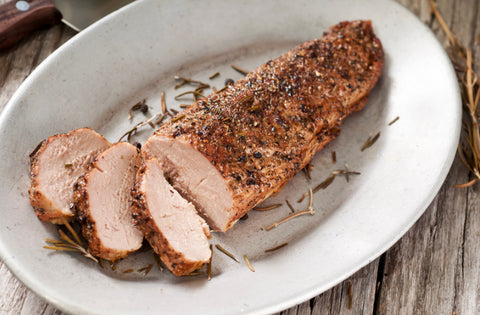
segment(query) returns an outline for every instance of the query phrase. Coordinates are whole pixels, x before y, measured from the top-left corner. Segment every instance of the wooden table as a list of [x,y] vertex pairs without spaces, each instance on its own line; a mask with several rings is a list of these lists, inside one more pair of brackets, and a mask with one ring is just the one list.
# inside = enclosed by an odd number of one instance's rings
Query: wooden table
[[[457,157],[444,184],[436,197],[420,219],[400,241],[380,257],[337,286],[310,300],[282,312],[283,314],[480,314],[480,250],[480,206],[480,183],[468,189],[452,188],[454,184],[467,182],[470,176]],[[0,108],[4,107],[14,92],[22,82],[43,59],[75,34],[67,27],[60,25],[38,31],[8,51],[0,52]],[[478,72],[480,65],[480,0],[437,0],[439,8],[449,26],[464,45],[472,49]],[[14,277],[0,261],[0,314],[55,314],[61,312],[28,289]],[[436,20],[432,17],[427,0],[398,0],[431,27],[444,44],[445,38]],[[353,300],[350,308],[350,287]]]

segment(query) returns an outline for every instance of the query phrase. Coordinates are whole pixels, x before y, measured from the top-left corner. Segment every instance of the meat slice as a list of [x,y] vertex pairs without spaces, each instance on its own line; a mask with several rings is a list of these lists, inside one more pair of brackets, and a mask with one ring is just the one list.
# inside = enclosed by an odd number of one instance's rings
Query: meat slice
[[250,209],[281,189],[291,178],[309,162],[313,155],[338,135],[340,123],[351,113],[360,109],[365,105],[368,95],[380,76],[383,64],[383,51],[379,39],[375,36],[370,21],[341,22],[330,28],[321,39],[306,42],[283,55],[261,66],[234,84],[197,102],[173,119],[161,126],[147,141],[141,151],[145,158],[157,158],[165,169],[175,188],[195,205],[213,230],[226,231]]
[[73,216],[73,186],[78,177],[84,174],[88,166],[98,154],[112,145],[102,136],[89,128],[80,128],[72,131],[66,134],[60,134],[52,136],[42,142],[38,150],[33,156],[31,162],[31,172],[30,201],[39,219],[43,221],[49,221],[53,223],[61,223],[61,218],[65,218],[69,221]]
[[151,159],[146,161],[137,174],[137,183],[134,189],[134,214],[135,222],[166,266],[177,276],[186,275],[199,268],[210,260],[211,254],[208,239],[210,235],[209,228],[203,219],[198,216],[193,205],[184,199],[180,195],[165,179],[163,170],[156,159]]
[[139,229],[135,227],[132,215],[132,200],[131,191],[135,183],[136,174],[141,165],[141,159],[136,147],[128,143],[122,142],[115,144],[98,156],[92,164],[90,170],[80,177],[74,187],[74,196],[77,215],[82,227],[82,232],[88,244],[88,248],[92,255],[111,261],[115,261],[124,257],[140,248],[142,244],[143,236]]

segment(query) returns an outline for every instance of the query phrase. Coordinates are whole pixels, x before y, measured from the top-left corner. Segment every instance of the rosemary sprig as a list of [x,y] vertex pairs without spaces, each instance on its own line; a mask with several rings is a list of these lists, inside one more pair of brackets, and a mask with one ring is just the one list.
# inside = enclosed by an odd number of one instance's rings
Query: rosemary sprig
[[313,215],[315,214],[315,210],[313,208],[313,194],[312,189],[309,189],[309,203],[308,208],[302,211],[296,212],[272,224],[264,230],[269,231],[290,220],[294,218],[302,215],[309,214]]
[[47,249],[61,251],[68,251],[77,252],[81,254],[85,257],[90,259],[98,263],[98,260],[92,255],[90,253],[87,249],[83,247],[82,243],[78,235],[71,226],[65,218],[61,218],[62,223],[67,229],[71,234],[75,241],[70,238],[62,229],[57,229],[61,240],[56,240],[48,238],[44,241],[49,245],[45,245],[44,248]]
[[435,1],[429,0],[431,10],[438,21],[448,40],[451,49],[449,55],[456,68],[457,76],[461,89],[462,95],[462,103],[468,115],[464,116],[464,124],[466,127],[464,130],[464,144],[460,143],[457,150],[458,155],[463,165],[473,174],[474,178],[468,182],[453,186],[459,188],[463,188],[471,186],[477,182],[480,178],[480,135],[478,117],[478,108],[480,101],[480,82],[479,75],[473,69],[473,61],[471,49],[468,49],[461,44],[447,25],[437,7]]
[[126,135],[127,137],[127,141],[130,142],[131,136],[133,136],[138,130],[140,128],[146,125],[150,125],[152,128],[156,128],[153,122],[157,123],[163,119],[165,114],[163,113],[158,113],[153,116],[152,117],[137,124],[131,129],[126,132],[119,138],[118,142],[122,141],[122,140]]

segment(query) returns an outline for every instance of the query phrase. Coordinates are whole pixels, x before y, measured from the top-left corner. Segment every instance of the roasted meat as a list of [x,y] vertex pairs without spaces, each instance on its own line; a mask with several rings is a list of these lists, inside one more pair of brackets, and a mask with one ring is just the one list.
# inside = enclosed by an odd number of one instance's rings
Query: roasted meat
[[78,219],[81,223],[83,235],[87,241],[89,250],[92,255],[111,261],[115,261],[124,257],[140,248],[142,244],[143,236],[139,229],[135,227],[132,215],[132,199],[131,192],[134,185],[136,174],[141,165],[141,159],[136,146],[123,142],[115,144],[97,157],[87,172],[77,180],[74,186],[74,196]]
[[341,22],[330,28],[321,39],[306,42],[277,58],[269,61],[232,85],[198,101],[176,117],[159,128],[147,141],[141,150],[145,159],[157,158],[176,189],[196,206],[212,229],[219,231],[227,230],[250,209],[281,189],[292,177],[308,163],[314,154],[339,135],[339,126],[349,114],[362,108],[381,73],[383,64],[383,52],[381,44],[374,34],[370,21]]
[[78,177],[84,174],[88,166],[98,154],[108,148],[111,144],[102,136],[91,129],[87,128],[80,128],[72,131],[66,134],[61,134],[52,136],[42,142],[37,152],[33,155],[31,163],[31,174],[30,201],[39,219],[43,221],[49,221],[53,223],[61,223],[61,218],[65,218],[69,221],[73,216],[72,208],[73,204],[73,186]]
[[155,158],[145,162],[137,175],[137,183],[133,192],[134,198],[134,216],[136,224],[144,234],[146,238],[164,263],[176,276],[187,275],[209,261],[211,254],[208,239],[210,235],[209,228],[203,219],[199,217],[193,205],[181,197],[177,191],[168,183],[164,176],[164,172]]

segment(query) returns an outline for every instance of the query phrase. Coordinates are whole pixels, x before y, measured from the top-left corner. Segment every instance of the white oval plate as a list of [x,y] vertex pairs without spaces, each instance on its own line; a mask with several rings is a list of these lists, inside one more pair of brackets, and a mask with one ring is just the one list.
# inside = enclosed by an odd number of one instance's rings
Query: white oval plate
[[[17,91],[0,117],[0,155],[2,215],[0,226],[0,257],[19,279],[41,296],[65,311],[77,313],[229,313],[269,313],[281,310],[312,297],[333,286],[376,258],[398,240],[420,216],[437,193],[451,165],[459,136],[461,116],[460,99],[454,72],[446,54],[429,29],[404,8],[392,1],[375,0],[275,1],[218,1],[148,1],[136,2],[90,27],[56,51],[39,66]],[[142,252],[118,264],[116,272],[101,268],[93,262],[75,254],[51,252],[42,248],[45,237],[57,237],[54,226],[37,220],[28,200],[28,155],[40,140],[54,134],[85,126],[93,127],[112,141],[145,117],[138,112],[132,121],[127,120],[128,108],[145,97],[153,113],[160,111],[160,92],[165,90],[169,108],[179,107],[173,96],[186,89],[173,90],[175,74],[210,82],[220,88],[227,77],[237,79],[241,76],[229,67],[232,63],[250,70],[306,40],[320,37],[328,27],[341,20],[370,19],[385,48],[385,69],[364,110],[348,118],[338,139],[314,157],[311,182],[301,173],[277,196],[267,203],[283,202],[287,198],[300,210],[307,206],[295,202],[307,189],[321,182],[334,170],[348,164],[350,169],[362,172],[348,183],[340,176],[330,187],[315,194],[314,203],[316,215],[297,218],[268,232],[263,228],[290,213],[286,206],[267,212],[251,212],[249,218],[224,235],[215,235],[212,244],[220,243],[241,259],[246,253],[257,271],[251,272],[242,260],[238,264],[215,249],[213,259],[213,279],[207,282],[204,277],[177,278],[154,267],[146,277],[137,272],[123,274],[124,269],[144,267],[153,261],[150,251]],[[381,137],[372,147],[361,153],[360,149],[367,138],[379,132]],[[286,242],[290,244],[268,255],[263,251]],[[148,126],[137,137],[142,142],[151,132]],[[208,76],[218,70],[222,75],[210,81]],[[336,151],[337,163],[332,165],[331,151]],[[401,117],[394,125],[387,126],[396,116]]]

